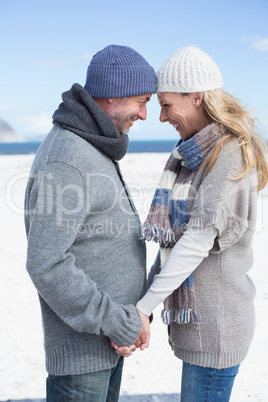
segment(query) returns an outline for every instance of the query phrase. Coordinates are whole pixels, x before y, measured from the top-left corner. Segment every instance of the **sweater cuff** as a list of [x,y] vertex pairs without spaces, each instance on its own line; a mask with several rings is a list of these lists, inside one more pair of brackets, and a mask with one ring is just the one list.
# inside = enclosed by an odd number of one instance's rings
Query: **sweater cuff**
[[119,346],[129,346],[134,343],[137,339],[141,331],[142,327],[142,322],[139,313],[135,307],[131,305],[123,307],[125,311],[123,315],[127,315],[127,318],[125,318],[120,314],[117,320],[117,324],[110,330],[108,335],[106,332],[106,336],[109,336],[110,339]]

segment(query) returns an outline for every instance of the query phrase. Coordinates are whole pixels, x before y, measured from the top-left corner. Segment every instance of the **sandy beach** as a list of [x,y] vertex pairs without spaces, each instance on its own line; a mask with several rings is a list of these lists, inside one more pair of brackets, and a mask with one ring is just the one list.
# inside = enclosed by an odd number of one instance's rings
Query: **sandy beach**
[[[0,295],[0,314],[1,318],[0,335],[0,401],[45,401],[45,380],[47,373],[45,372],[41,319],[38,298],[34,287],[25,269],[26,249],[26,238],[24,229],[23,208],[25,186],[34,155],[13,155],[11,156],[0,156],[0,258],[1,264]],[[250,273],[257,289],[255,301],[256,311],[256,327],[254,339],[246,360],[242,363],[239,374],[236,380],[231,400],[233,402],[264,402],[268,400],[267,362],[268,358],[268,323],[267,319],[268,301],[267,239],[268,235],[268,188],[260,192],[259,201],[258,220],[254,242],[254,265]],[[179,401],[181,362],[174,357],[167,341],[167,330],[160,318],[161,305],[154,313],[154,320],[151,326],[151,347],[143,352],[137,351],[130,357],[126,359],[121,391],[120,402]],[[169,154],[128,154],[120,163],[122,172],[131,192],[142,222],[146,216],[154,190]],[[154,259],[158,247],[152,243],[148,247],[147,260],[149,269]]]

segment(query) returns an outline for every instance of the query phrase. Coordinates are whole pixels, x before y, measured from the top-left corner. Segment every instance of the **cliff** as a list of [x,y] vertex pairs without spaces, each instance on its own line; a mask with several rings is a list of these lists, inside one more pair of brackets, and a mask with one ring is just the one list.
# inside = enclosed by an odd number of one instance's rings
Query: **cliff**
[[1,119],[0,120],[0,143],[1,143],[22,142],[23,140],[13,129],[8,123]]

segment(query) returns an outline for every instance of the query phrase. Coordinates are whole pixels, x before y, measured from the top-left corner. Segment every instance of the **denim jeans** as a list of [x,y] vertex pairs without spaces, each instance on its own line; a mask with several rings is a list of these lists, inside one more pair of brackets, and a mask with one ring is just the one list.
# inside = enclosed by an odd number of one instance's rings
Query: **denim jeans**
[[229,402],[234,381],[239,369],[240,365],[225,369],[216,369],[197,366],[183,362],[182,378],[181,385],[181,402]]
[[56,376],[50,375],[47,378],[47,402],[118,402],[119,396],[124,358],[120,357],[117,366],[111,369],[101,371],[92,373],[77,375]]

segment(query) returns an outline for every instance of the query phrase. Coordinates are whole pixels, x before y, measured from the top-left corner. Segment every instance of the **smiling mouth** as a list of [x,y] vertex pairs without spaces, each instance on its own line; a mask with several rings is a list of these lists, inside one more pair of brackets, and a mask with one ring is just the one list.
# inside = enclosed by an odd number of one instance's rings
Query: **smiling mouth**
[[130,122],[131,127],[134,123],[135,122],[139,119],[138,118],[137,116],[133,117],[132,116],[129,120]]
[[176,131],[180,131],[179,130],[181,126],[179,123],[173,123],[175,124],[171,123],[172,125],[176,130]]

